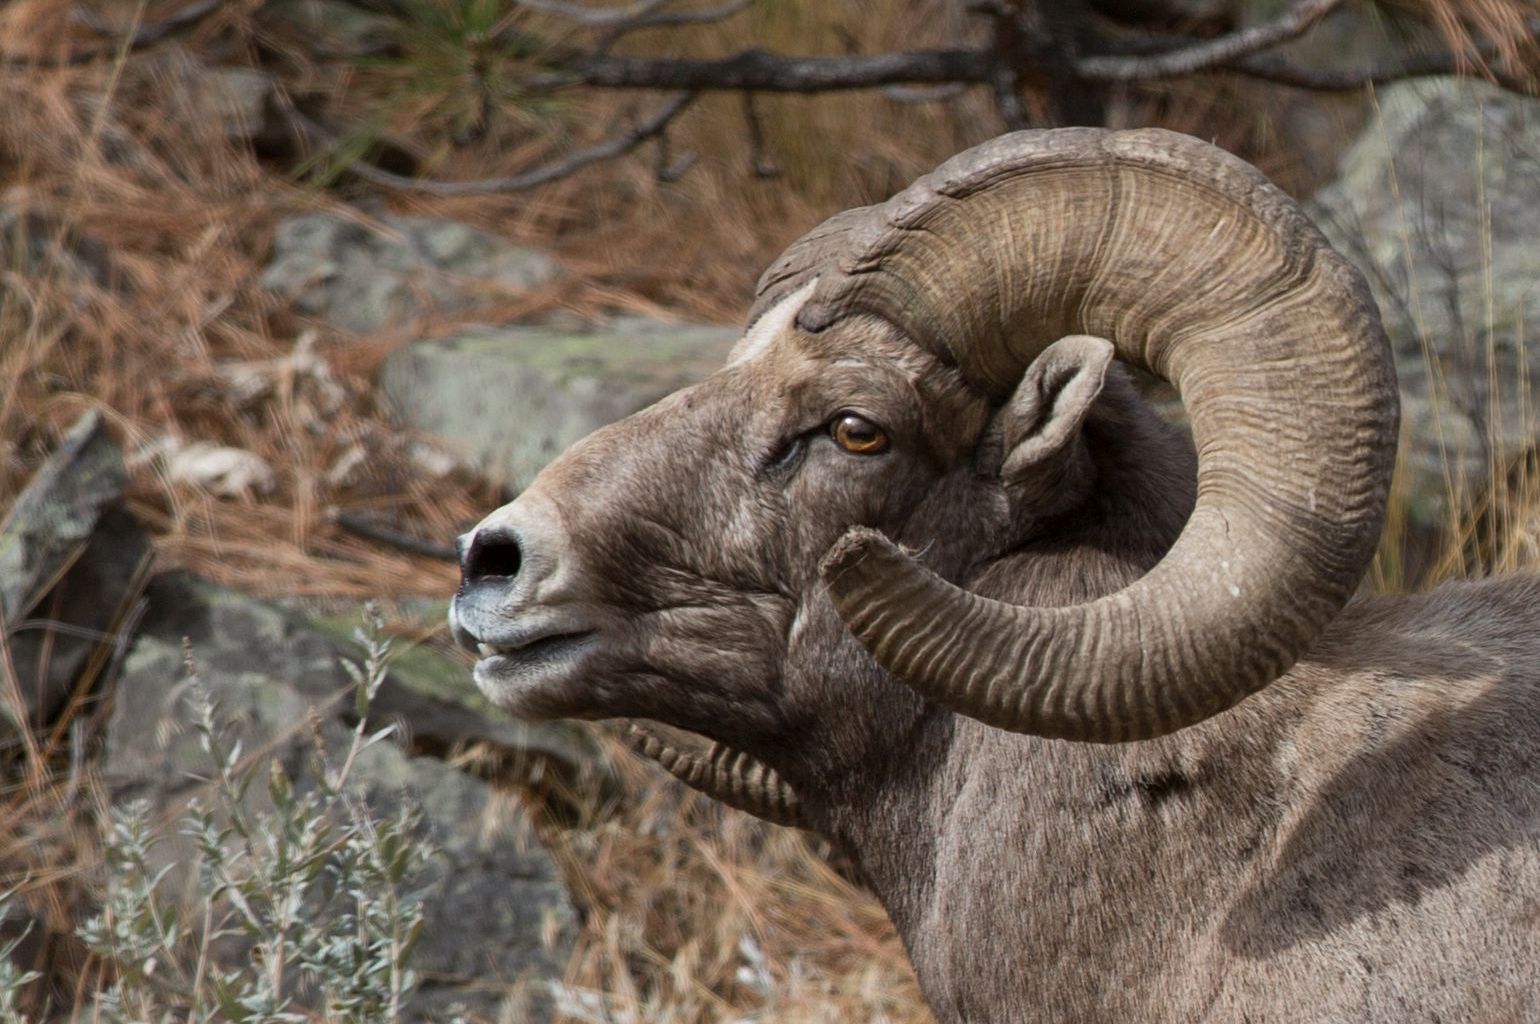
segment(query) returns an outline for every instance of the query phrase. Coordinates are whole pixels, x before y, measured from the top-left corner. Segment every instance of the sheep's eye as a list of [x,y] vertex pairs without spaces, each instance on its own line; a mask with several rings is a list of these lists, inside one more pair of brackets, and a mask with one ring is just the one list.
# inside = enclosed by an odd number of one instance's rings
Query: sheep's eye
[[888,436],[881,428],[860,416],[852,414],[843,414],[833,421],[830,428],[831,437],[844,449],[853,453],[867,455],[877,454],[886,450],[889,445]]

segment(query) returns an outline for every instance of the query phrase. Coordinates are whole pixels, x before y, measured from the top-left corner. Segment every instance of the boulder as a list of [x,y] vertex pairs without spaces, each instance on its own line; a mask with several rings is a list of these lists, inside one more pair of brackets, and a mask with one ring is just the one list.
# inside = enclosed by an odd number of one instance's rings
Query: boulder
[[268,127],[268,102],[274,90],[273,79],[263,71],[247,67],[200,68],[198,73],[197,94],[207,111],[220,125],[226,137],[235,140],[252,140],[262,136]]
[[0,615],[24,706],[20,710],[6,706],[5,724],[0,725],[0,745],[8,748],[19,738],[18,719],[35,729],[50,724],[74,694],[84,697],[94,690],[116,647],[115,632],[122,626],[147,577],[152,554],[147,537],[121,503],[127,478],[120,449],[106,432],[101,415],[93,410],[80,418],[67,433],[60,446],[30,480],[0,524]]
[[737,327],[669,323],[625,315],[605,324],[566,329],[553,326],[482,327],[410,346],[394,353],[382,367],[381,388],[398,418],[407,428],[438,436],[470,468],[516,491],[526,485],[538,470],[577,439],[646,406],[678,388],[693,383],[720,367],[741,332]]
[[[1437,33],[1398,13],[1388,4],[1343,4],[1299,36],[1263,51],[1269,57],[1299,68],[1350,71],[1395,67],[1414,55],[1444,48]],[[1256,102],[1267,105],[1265,111],[1257,111],[1258,121],[1275,140],[1274,151],[1290,155],[1294,180],[1319,185],[1333,179],[1339,160],[1372,115],[1374,96],[1366,89],[1332,92],[1279,88],[1258,88]],[[1233,0],[1237,29],[1245,32],[1276,19],[1290,9],[1292,0]]]
[[1395,352],[1404,405],[1402,489],[1410,495],[1413,519],[1430,525],[1446,515],[1451,500],[1478,493],[1494,465],[1501,467],[1540,440],[1530,387],[1540,369],[1535,339],[1540,330],[1540,117],[1540,103],[1475,80],[1436,78],[1401,83],[1380,92],[1378,114],[1344,159],[1339,180],[1316,196],[1312,212],[1336,246],[1365,271],[1382,311]]
[[[527,745],[528,761],[575,773],[592,752],[571,726],[514,723],[460,697],[473,690],[465,671],[440,667],[438,684],[405,684],[393,670],[371,708],[371,724],[400,721],[403,740],[366,746],[354,764],[352,776],[378,813],[392,812],[405,802],[418,810],[435,851],[417,885],[424,890],[426,922],[411,964],[424,980],[413,1011],[443,1013],[456,1002],[489,1020],[545,1020],[550,1009],[546,981],[560,976],[574,940],[575,916],[556,865],[537,839],[526,815],[491,784],[431,756],[416,756],[425,745],[448,751],[470,743]],[[184,637],[201,686],[231,724],[227,738],[258,758],[275,760],[300,790],[314,785],[317,736],[334,756],[350,743],[354,700],[340,658],[362,660],[359,652],[336,640],[338,625],[318,626],[300,615],[188,576],[174,573],[154,579],[147,592],[148,610],[119,682],[105,739],[104,773],[115,801],[148,799],[153,821],[173,818],[204,788],[210,767],[192,723],[184,663]],[[191,864],[194,856],[188,838],[166,829],[170,863]],[[189,870],[171,883],[184,899],[194,898],[193,874]],[[258,811],[270,798],[259,783],[244,796]],[[431,674],[420,663],[407,674]],[[418,648],[414,661],[431,655]]]
[[497,235],[445,218],[386,214],[373,221],[327,211],[289,217],[277,227],[271,260],[262,277],[263,286],[295,304],[301,312],[346,331],[368,333],[385,328],[400,328],[425,315],[468,309],[485,300],[520,294],[549,284],[561,274],[557,263],[542,252],[514,245]]

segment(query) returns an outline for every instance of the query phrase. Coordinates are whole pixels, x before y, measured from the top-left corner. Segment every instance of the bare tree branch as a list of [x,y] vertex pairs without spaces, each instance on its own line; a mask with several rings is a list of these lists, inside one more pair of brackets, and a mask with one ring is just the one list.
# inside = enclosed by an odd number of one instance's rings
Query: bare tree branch
[[335,515],[334,521],[342,529],[373,541],[401,549],[424,557],[453,562],[458,560],[458,555],[452,547],[436,544],[356,514],[343,512]]
[[1288,10],[1269,22],[1171,52],[1148,57],[1098,56],[1082,59],[1077,66],[1080,76],[1088,81],[1123,82],[1181,76],[1226,65],[1301,35],[1317,22],[1342,4],[1345,0],[1297,0]]
[[668,133],[660,132],[656,138],[655,178],[660,182],[669,183],[677,181],[698,161],[698,153],[692,150],[684,152],[676,159],[672,158]]
[[702,10],[670,11],[657,9],[641,14],[631,20],[612,25],[599,39],[596,45],[596,52],[605,53],[619,40],[631,32],[649,28],[674,27],[682,25],[708,23],[726,19],[748,8],[755,0],[730,0],[720,6]]
[[968,6],[969,12],[990,17],[991,27],[988,53],[990,69],[989,81],[997,110],[1008,129],[1017,130],[1029,127],[1030,122],[1021,93],[1020,70],[1028,64],[1027,53],[1030,47],[1028,37],[1029,29],[1020,10],[1020,0],[972,0]]
[[753,4],[755,0],[730,0],[717,7],[698,10],[675,11],[659,10],[640,16],[618,28],[624,31],[646,28],[675,26],[689,24],[710,23],[728,18],[745,10]]
[[[475,195],[521,191],[565,177],[589,165],[616,158],[630,152],[648,140],[660,137],[670,123],[697,98],[695,92],[681,92],[669,98],[647,119],[627,131],[595,144],[572,152],[552,162],[505,177],[448,182],[417,179],[389,172],[360,159],[346,161],[347,168],[364,180],[389,188],[443,197]],[[287,116],[304,134],[324,145],[335,147],[339,144],[327,131],[289,104],[283,104]]]
[[[1302,67],[1271,55],[1254,55],[1215,69],[1231,72],[1271,83],[1312,91],[1339,92],[1414,78],[1460,74],[1470,70],[1470,59],[1452,53],[1415,55],[1396,65],[1365,69],[1322,69]],[[1512,75],[1489,60],[1480,74],[1505,90],[1524,95],[1540,95],[1540,80]]]
[[[1341,92],[1413,78],[1471,73],[1472,69],[1503,89],[1525,95],[1535,95],[1540,82],[1503,68],[1497,48],[1490,44],[1480,44],[1474,56],[1444,52],[1409,55],[1398,62],[1377,67],[1321,68],[1302,66],[1273,54],[1255,53],[1226,63],[1210,70],[1232,73],[1271,83],[1310,91]],[[1157,56],[1197,45],[1200,41],[1184,35],[1153,33],[1129,33],[1119,37],[1114,44],[1123,52],[1119,56]],[[1526,26],[1532,38],[1540,38],[1540,18],[1530,20]]]
[[[195,0],[165,20],[140,26],[124,38],[119,39],[112,45],[72,53],[56,58],[31,58],[6,55],[0,57],[0,61],[4,66],[25,68],[48,67],[71,67],[86,64],[98,59],[147,48],[186,28],[196,25],[220,8],[222,0]],[[113,34],[110,29],[89,19],[82,19],[85,25],[101,35]]]
[[527,79],[526,86],[535,90],[580,85],[620,89],[660,89],[702,91],[745,91],[799,93],[864,89],[890,85],[941,85],[954,83],[983,84],[992,81],[991,57],[983,50],[932,50],[876,55],[789,57],[755,49],[719,60],[682,60],[605,55],[575,56],[563,69]]
[[[870,55],[828,56],[788,56],[752,49],[721,60],[678,60],[605,55],[576,55],[561,70],[530,77],[524,84],[534,90],[580,85],[619,89],[686,89],[692,91],[746,91],[780,93],[805,93],[881,88],[895,99],[918,101],[931,98],[925,86],[960,91],[974,85],[995,85],[997,56],[990,48],[932,50]],[[1344,91],[1406,78],[1468,71],[1469,63],[1449,53],[1415,56],[1398,65],[1372,69],[1324,70],[1305,68],[1251,49],[1284,41],[1260,30],[1283,23],[1298,27],[1300,19],[1283,17],[1260,27],[1213,40],[1196,41],[1183,37],[1147,37],[1137,45],[1150,53],[1102,55],[1081,58],[1074,66],[1078,77],[1087,83],[1120,82],[1223,70],[1281,84],[1317,91]],[[1490,65],[1487,70],[1499,86],[1532,95],[1534,84]],[[1312,0],[1310,6],[1320,15],[1343,0]]]
[[746,91],[743,95],[743,111],[750,142],[750,165],[755,176],[764,179],[777,177],[782,173],[780,167],[769,155],[762,122],[758,110],[754,93]]
[[883,97],[898,103],[917,104],[947,101],[962,95],[969,86],[965,83],[951,83],[951,84],[923,87],[904,85],[892,85],[880,87]]
[[666,5],[671,0],[641,0],[627,8],[606,8],[566,2],[562,0],[518,0],[518,5],[534,10],[559,16],[589,27],[613,27],[644,18]]

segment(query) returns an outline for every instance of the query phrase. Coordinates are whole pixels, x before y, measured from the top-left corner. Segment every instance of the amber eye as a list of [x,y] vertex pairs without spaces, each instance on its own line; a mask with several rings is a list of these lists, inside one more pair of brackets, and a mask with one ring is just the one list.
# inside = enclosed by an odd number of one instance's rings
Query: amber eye
[[889,440],[886,434],[880,427],[857,415],[845,413],[833,421],[830,428],[831,435],[840,446],[849,452],[866,455],[878,454],[886,450],[889,444]]

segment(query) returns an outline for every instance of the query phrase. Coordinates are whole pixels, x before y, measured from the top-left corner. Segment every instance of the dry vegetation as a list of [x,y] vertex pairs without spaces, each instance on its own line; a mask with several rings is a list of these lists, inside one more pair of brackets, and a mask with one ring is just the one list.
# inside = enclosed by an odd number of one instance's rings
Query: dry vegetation
[[[66,68],[45,66],[80,36],[58,0],[14,0],[0,8],[0,52],[38,59],[0,69],[0,206],[25,214],[8,227],[0,276],[0,511],[82,410],[101,408],[118,428],[133,468],[132,509],[154,532],[160,567],[182,566],[257,594],[356,599],[381,595],[446,595],[455,582],[452,567],[353,538],[334,524],[337,512],[369,512],[427,539],[448,539],[500,499],[470,476],[428,477],[374,404],[370,383],[381,358],[410,335],[344,338],[300,320],[257,286],[276,222],[296,210],[343,205],[369,191],[342,172],[315,183],[298,156],[278,160],[226,139],[195,90],[194,62],[267,62],[295,96],[327,92],[334,114],[352,116],[442,178],[489,177],[528,162],[561,135],[595,136],[634,101],[622,96],[574,98],[549,107],[500,106],[472,141],[446,142],[459,117],[452,69],[425,90],[407,68],[326,64],[306,56],[302,40],[269,34],[257,16],[260,0],[231,3],[184,40]],[[680,790],[614,749],[624,793],[549,834],[588,915],[564,999],[573,1021],[922,1021],[929,1018],[881,910],[828,867],[811,839],[765,826]],[[736,321],[759,269],[789,240],[832,211],[882,198],[947,155],[996,132],[986,103],[901,105],[872,94],[764,100],[761,113],[779,178],[752,175],[738,97],[705,98],[672,141],[701,159],[679,182],[660,183],[641,154],[523,194],[444,200],[384,196],[390,208],[451,215],[556,253],[573,273],[561,284],[519,305],[478,311],[485,318],[563,309],[594,316],[630,309],[694,319]],[[95,791],[87,767],[68,763],[62,734],[33,753],[25,779],[0,797],[0,863],[55,926],[33,953],[63,987],[95,985],[98,976],[66,937],[94,851]],[[929,0],[903,5],[777,0],[729,22],[671,36],[653,32],[637,45],[687,53],[727,53],[748,43],[802,53],[926,46],[967,30],[955,5]],[[1254,85],[1198,86],[1177,81],[1128,97],[1128,121],[1191,129],[1240,151],[1296,189],[1313,185],[1292,155],[1271,146],[1270,116],[1287,97]],[[1540,488],[1533,459],[1497,469],[1498,488],[1466,502],[1432,578],[1534,562]],[[272,492],[231,499],[167,480],[154,453],[167,439],[221,443],[259,454],[279,471]],[[1529,5],[1518,0],[1423,0],[1449,38],[1517,38]],[[152,20],[176,5],[118,4],[102,10]],[[333,472],[357,451],[365,456],[356,475]],[[1400,581],[1394,559],[1380,576]]]

